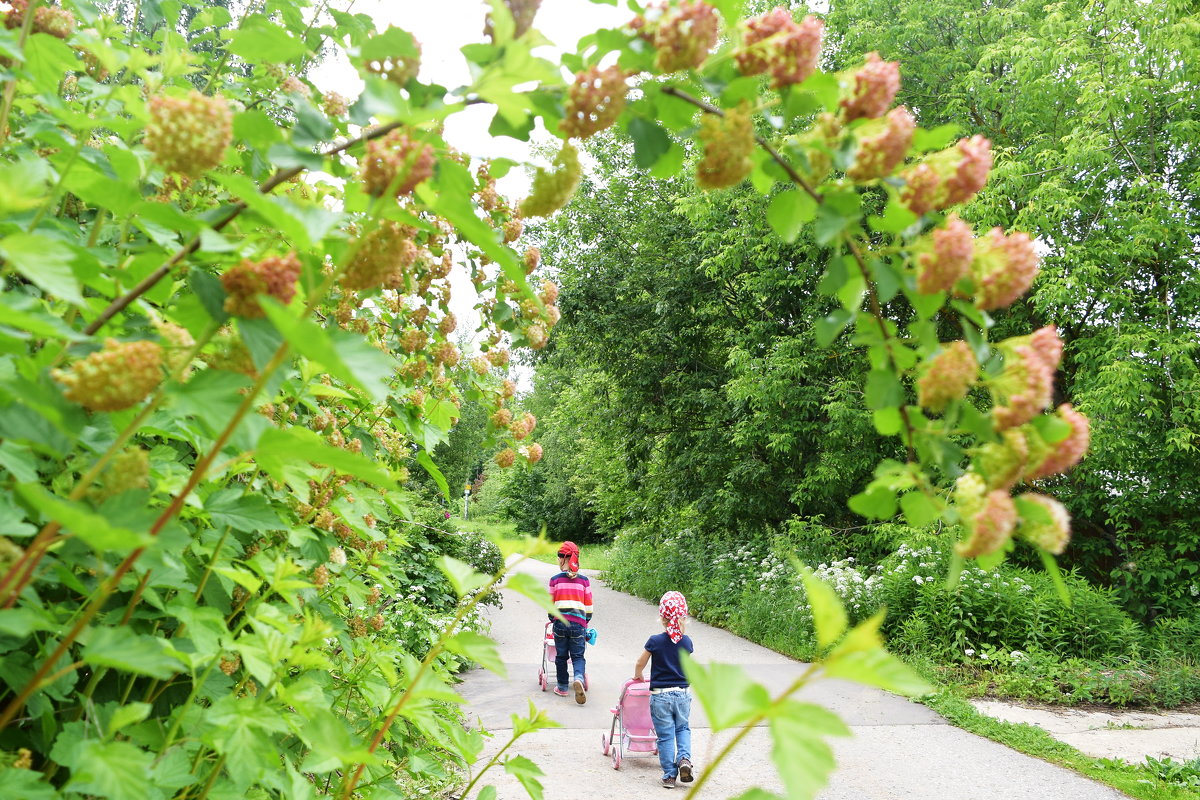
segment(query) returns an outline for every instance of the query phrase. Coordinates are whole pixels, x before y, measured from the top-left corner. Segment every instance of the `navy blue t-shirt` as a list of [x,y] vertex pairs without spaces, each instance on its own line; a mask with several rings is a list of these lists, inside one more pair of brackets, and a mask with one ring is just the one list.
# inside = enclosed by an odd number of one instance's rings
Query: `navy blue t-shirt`
[[685,634],[678,643],[672,642],[668,634],[664,632],[650,637],[643,648],[651,653],[650,689],[689,686],[684,674],[680,660],[680,651],[685,650],[689,653],[694,652],[692,640]]

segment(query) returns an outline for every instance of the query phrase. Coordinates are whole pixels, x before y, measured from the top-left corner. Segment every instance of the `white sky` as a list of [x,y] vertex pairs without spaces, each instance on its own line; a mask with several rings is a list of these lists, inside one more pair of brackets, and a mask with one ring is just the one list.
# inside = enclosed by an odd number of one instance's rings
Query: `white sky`
[[[486,41],[483,32],[488,3],[478,0],[356,0],[351,11],[370,15],[381,32],[392,24],[413,34],[423,48],[419,78],[453,89],[470,83],[470,72],[460,48],[467,44]],[[551,48],[538,48],[534,54],[554,60],[558,52],[574,52],[580,38],[601,28],[617,27],[631,20],[634,14],[622,6],[597,5],[587,0],[544,0],[532,26],[555,45]],[[531,154],[531,144],[506,137],[495,138],[486,132],[495,112],[494,106],[479,104],[454,115],[446,121],[445,140],[456,148],[477,158],[507,157],[520,161],[538,161]],[[308,76],[321,91],[337,91],[352,102],[362,90],[363,83],[344,55],[323,62]],[[472,305],[476,295],[465,269],[459,264],[451,274],[453,311],[460,321],[459,331],[473,331],[479,322]],[[497,184],[500,192],[517,202],[528,193],[529,179],[519,166]],[[532,141],[545,141],[550,137],[539,124]],[[519,382],[528,388],[529,375],[518,374]]]

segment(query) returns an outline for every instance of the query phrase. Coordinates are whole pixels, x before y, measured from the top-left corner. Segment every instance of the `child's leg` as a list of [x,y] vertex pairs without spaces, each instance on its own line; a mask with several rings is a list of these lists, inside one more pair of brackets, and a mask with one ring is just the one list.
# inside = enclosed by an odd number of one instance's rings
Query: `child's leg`
[[563,692],[567,692],[570,682],[570,677],[567,666],[567,661],[570,656],[569,645],[570,636],[568,626],[556,620],[552,627],[555,645],[555,657],[557,688]]
[[570,630],[570,655],[572,663],[573,678],[583,682],[586,672],[586,661],[585,657],[586,643],[586,629],[578,623],[571,623]]
[[664,778],[674,777],[677,773],[676,760],[674,707],[672,701],[673,693],[662,693],[650,695],[650,711],[656,734],[660,765],[662,769]]
[[674,696],[678,698],[676,707],[675,722],[675,733],[677,756],[677,761],[687,758],[690,762],[691,748],[690,714],[691,698],[691,693],[680,693]]

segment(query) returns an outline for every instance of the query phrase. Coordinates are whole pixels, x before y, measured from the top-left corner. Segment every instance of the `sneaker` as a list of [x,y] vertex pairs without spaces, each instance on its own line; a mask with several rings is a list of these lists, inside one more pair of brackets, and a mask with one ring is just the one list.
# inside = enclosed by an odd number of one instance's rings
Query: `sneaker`
[[552,690],[554,694],[561,697],[566,697],[569,693],[567,689],[563,688],[556,687]]
[[666,777],[661,779],[661,783],[662,787],[668,789],[672,789],[676,787],[676,777],[672,776],[673,777]]
[[586,700],[586,693],[582,679],[576,678],[573,683],[575,699],[578,704],[585,704]]
[[693,782],[693,766],[688,758],[681,758],[678,765],[679,773],[679,780],[685,783]]

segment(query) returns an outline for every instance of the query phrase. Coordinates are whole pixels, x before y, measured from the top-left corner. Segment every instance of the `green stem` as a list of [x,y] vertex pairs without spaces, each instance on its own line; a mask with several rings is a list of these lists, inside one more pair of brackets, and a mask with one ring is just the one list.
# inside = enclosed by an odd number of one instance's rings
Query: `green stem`
[[[8,124],[12,106],[15,96],[18,79],[15,75],[5,86],[3,103],[0,107],[0,144],[8,140]],[[41,0],[31,0],[25,10],[17,46],[22,52],[30,34],[35,14]]]

